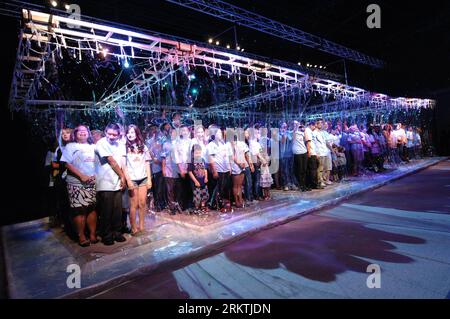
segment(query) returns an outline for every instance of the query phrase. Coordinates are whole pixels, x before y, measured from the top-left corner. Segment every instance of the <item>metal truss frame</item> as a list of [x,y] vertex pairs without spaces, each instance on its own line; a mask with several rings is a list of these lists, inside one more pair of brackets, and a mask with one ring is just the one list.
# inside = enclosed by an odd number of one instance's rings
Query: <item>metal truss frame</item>
[[340,57],[377,68],[381,68],[385,65],[381,59],[374,58],[354,50],[295,28],[268,18],[219,0],[165,0],[169,2],[176,4],[222,19],[268,34],[303,45]]
[[[275,99],[299,90],[310,94],[315,92],[332,97],[338,101],[346,101],[369,105],[384,105],[407,108],[420,107],[432,107],[435,101],[420,99],[392,98],[382,94],[376,94],[332,80],[308,75],[295,65],[289,65],[285,63],[275,64],[230,50],[210,46],[183,39],[160,35],[149,31],[142,32],[128,30],[94,22],[89,18],[81,20],[75,20],[61,15],[45,13],[33,10],[23,9],[21,14],[24,21],[11,90],[10,103],[12,110],[26,110],[27,105],[34,106],[33,95],[28,93],[18,98],[17,92],[24,93],[24,88],[19,84],[25,73],[20,67],[24,59],[31,58],[35,59],[40,58],[24,51],[24,44],[34,43],[40,46],[46,46],[45,55],[38,60],[38,66],[33,70],[31,83],[35,83],[40,73],[45,71],[45,61],[53,54],[60,54],[62,48],[71,50],[81,59],[83,51],[95,54],[109,48],[105,55],[114,57],[121,61],[130,59],[143,60],[150,66],[146,70],[120,89],[94,104],[84,107],[92,111],[106,111],[131,103],[135,107],[129,108],[129,112],[143,112],[154,104],[140,103],[140,107],[133,101],[136,96],[148,93],[153,87],[174,73],[180,67],[186,71],[194,67],[200,67],[219,75],[253,78],[277,86],[278,89],[203,109],[197,109],[195,115],[214,115],[238,111],[244,108],[246,116],[263,116],[257,112],[252,111],[250,106],[265,100]],[[64,106],[77,106],[78,101],[55,101],[49,104],[50,109],[58,104]],[[318,105],[308,111],[321,112]],[[36,87],[29,84],[28,88]],[[192,113],[193,108],[187,109]],[[282,114],[272,116],[285,116]]]
[[[103,112],[107,113],[111,111],[111,109],[104,109],[100,111],[94,102],[90,101],[66,101],[44,100],[32,100],[26,105],[27,111],[34,113],[52,112],[59,111],[76,112]],[[197,109],[190,107],[171,105],[148,105],[128,103],[123,103],[118,106],[122,111],[127,113],[150,114],[156,114],[161,111],[180,112],[186,113],[194,117],[200,117],[201,115]],[[21,106],[23,107],[16,110],[17,111],[21,111],[25,106]]]

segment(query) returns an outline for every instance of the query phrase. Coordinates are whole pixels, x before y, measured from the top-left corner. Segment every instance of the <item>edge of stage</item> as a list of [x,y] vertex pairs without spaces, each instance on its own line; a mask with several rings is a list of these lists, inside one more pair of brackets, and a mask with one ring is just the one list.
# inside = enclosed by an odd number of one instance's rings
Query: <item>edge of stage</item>
[[[67,238],[60,228],[50,229],[48,225],[48,218],[2,227],[1,231],[5,260],[9,298],[86,298],[130,280],[164,269],[175,269],[201,256],[205,256],[232,242],[255,233],[290,221],[299,217],[338,203],[352,196],[374,189],[443,161],[447,157],[434,157],[413,161],[408,164],[401,165],[395,170],[390,169],[380,174],[373,174],[357,178],[352,178],[345,182],[330,186],[323,190],[305,193],[295,192],[272,191],[273,200],[255,204],[231,214],[221,215],[212,211],[207,217],[159,214],[146,216],[146,231],[142,236],[134,237],[126,235],[128,241],[110,246],[105,246],[100,243],[83,249]],[[71,289],[66,286],[69,273],[66,268],[71,264],[78,264],[81,269],[81,289]]]

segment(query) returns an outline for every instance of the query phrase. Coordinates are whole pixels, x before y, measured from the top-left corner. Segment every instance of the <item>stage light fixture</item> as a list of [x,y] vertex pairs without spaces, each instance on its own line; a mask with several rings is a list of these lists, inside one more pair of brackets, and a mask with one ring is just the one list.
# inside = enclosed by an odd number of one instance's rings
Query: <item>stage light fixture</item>
[[239,50],[241,49],[240,46],[237,46],[236,49]]
[[244,48],[243,49],[242,47],[241,52],[244,52]]
[[53,7],[57,7],[58,6],[58,2],[53,0],[53,1],[50,2]]
[[64,5],[66,6],[64,6],[66,10],[69,10],[70,9],[70,5],[66,4]]
[[106,48],[102,50],[102,53],[105,58],[107,55],[109,50]]
[[211,39],[210,37],[208,40],[208,44],[209,42],[211,44],[213,41],[212,37]]
[[193,95],[197,95],[198,93],[198,89],[197,88],[193,88],[191,91],[191,92]]
[[196,79],[195,73],[194,75],[193,73],[188,76],[188,77],[190,81],[192,81]]
[[317,68],[317,65],[315,65],[314,68]]
[[301,66],[301,62],[296,63],[300,66]]
[[125,59],[124,66],[125,68],[129,68],[130,65],[127,59]]
[[220,42],[218,40],[214,43],[217,45],[220,45]]
[[230,45],[228,43],[226,46],[227,49],[230,49]]

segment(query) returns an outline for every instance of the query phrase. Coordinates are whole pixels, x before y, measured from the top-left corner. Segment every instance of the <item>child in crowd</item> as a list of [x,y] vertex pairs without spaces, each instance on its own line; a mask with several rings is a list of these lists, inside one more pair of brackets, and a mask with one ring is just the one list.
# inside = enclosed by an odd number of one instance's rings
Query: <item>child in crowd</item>
[[260,185],[262,189],[263,193],[263,200],[270,200],[270,188],[273,183],[273,179],[269,169],[269,157],[265,151],[265,149],[262,154],[262,158],[263,158],[261,165],[261,172]]
[[344,147],[340,146],[338,147],[337,148],[336,154],[337,158],[337,163],[338,180],[341,181],[346,177],[346,167],[347,163],[346,158],[345,151]]
[[193,201],[195,209],[194,212],[196,214],[203,213],[207,212],[206,204],[209,198],[208,187],[207,189],[208,178],[205,161],[202,156],[202,147],[196,143],[192,148],[192,156],[191,161],[188,165],[188,172],[191,182],[193,193]]

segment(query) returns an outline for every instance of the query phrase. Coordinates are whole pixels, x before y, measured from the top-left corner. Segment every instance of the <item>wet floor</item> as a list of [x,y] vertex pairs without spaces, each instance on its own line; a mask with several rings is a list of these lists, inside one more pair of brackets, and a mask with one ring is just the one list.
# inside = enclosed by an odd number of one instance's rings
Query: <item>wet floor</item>
[[[94,298],[448,298],[450,290],[450,192],[450,162],[446,161],[418,173],[402,179],[343,203],[333,208],[320,211],[284,225],[269,229],[230,245],[213,255],[199,260],[194,260],[178,269],[169,270],[128,282],[98,294]],[[367,266],[377,264],[381,269],[380,288],[368,289],[367,284]]]

